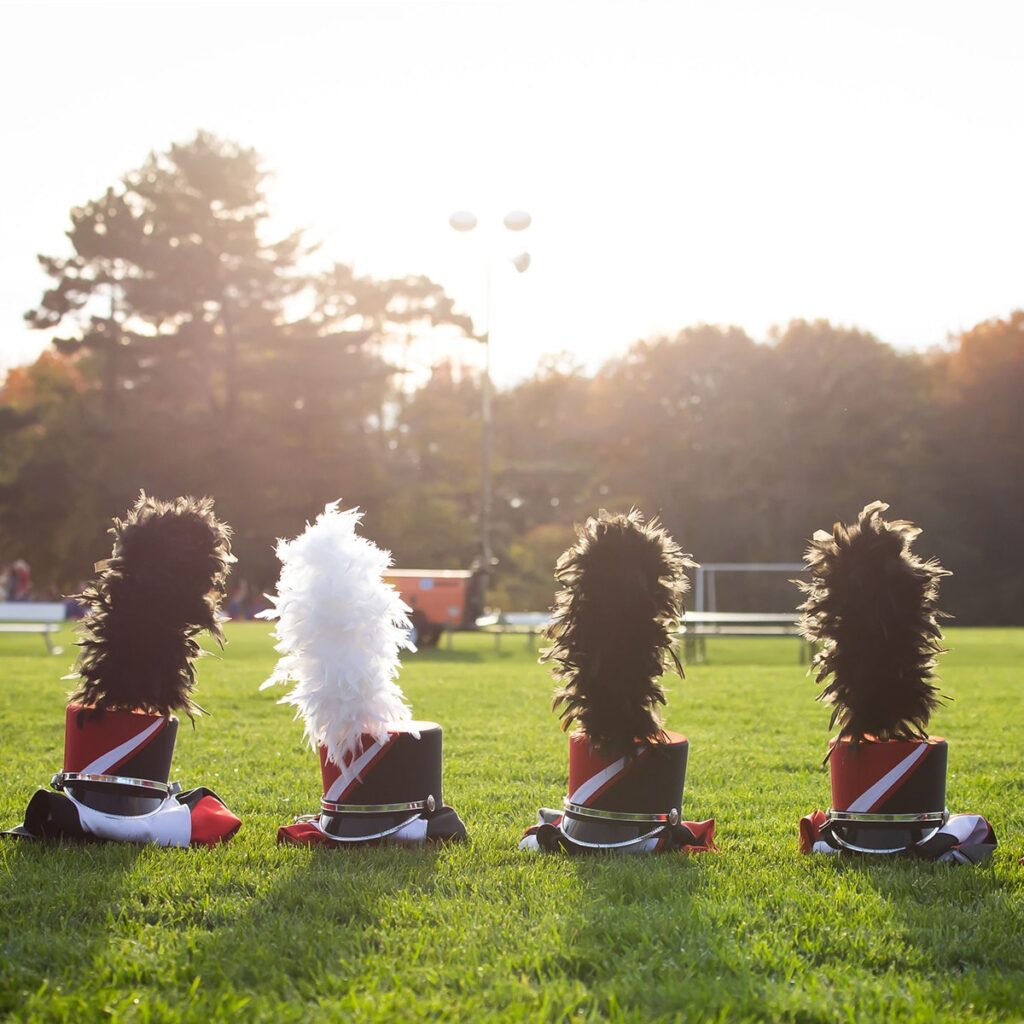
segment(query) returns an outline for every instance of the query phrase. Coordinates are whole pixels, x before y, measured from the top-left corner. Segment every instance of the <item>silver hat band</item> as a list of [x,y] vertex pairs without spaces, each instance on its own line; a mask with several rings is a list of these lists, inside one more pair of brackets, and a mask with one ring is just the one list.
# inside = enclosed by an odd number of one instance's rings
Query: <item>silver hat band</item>
[[636,813],[602,810],[574,803],[567,798],[563,802],[564,809],[569,813],[579,816],[607,822],[638,823],[652,822],[665,823],[672,825],[678,824],[680,817],[680,811],[674,808],[666,813]]
[[570,836],[565,830],[565,823],[564,819],[558,825],[559,832],[568,840],[575,845],[597,850],[611,850],[634,846],[645,842],[657,836],[662,829],[659,827],[637,837],[613,843],[597,843],[584,841],[575,836]]
[[384,804],[361,804],[339,803],[323,800],[321,802],[322,812],[330,814],[384,814],[399,813],[411,811],[424,811],[433,812],[436,806],[435,798],[430,794],[425,800]]
[[886,848],[868,847],[853,842],[845,836],[842,829],[834,829],[830,832],[834,840],[844,849],[859,853],[876,854],[898,854],[922,846],[933,838],[945,824],[949,817],[948,811],[913,814],[875,814],[830,810],[828,814],[828,822],[836,826],[861,824],[868,825],[902,825],[906,828],[920,827],[923,833],[912,843]]
[[948,810],[902,814],[886,814],[839,811],[830,809],[827,816],[829,821],[839,824],[853,823],[858,824],[895,824],[929,826],[938,824],[943,825],[948,820],[949,814]]
[[67,784],[80,783],[99,783],[109,785],[128,786],[136,788],[152,790],[161,794],[166,797],[176,790],[172,784],[145,779],[93,773],[71,772],[61,772],[54,775],[51,781],[51,787],[57,790],[63,790]]
[[413,821],[418,820],[415,814],[382,831],[370,834],[364,834],[353,836],[343,836],[335,835],[325,830],[321,815],[315,815],[303,816],[296,819],[298,821],[312,823],[326,839],[339,844],[359,844],[374,840],[386,838],[405,828]]

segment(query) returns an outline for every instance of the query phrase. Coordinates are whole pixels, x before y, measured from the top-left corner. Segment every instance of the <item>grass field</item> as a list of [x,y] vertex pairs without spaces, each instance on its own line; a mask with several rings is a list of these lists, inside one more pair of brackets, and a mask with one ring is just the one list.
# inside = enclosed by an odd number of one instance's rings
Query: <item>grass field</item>
[[[517,839],[540,805],[557,805],[565,788],[566,743],[548,709],[549,677],[518,639],[496,654],[487,638],[459,636],[453,650],[409,656],[401,679],[418,717],[439,720],[445,727],[445,796],[470,827],[470,843],[440,849],[319,852],[275,846],[276,826],[317,807],[318,767],[289,711],[256,689],[274,660],[264,625],[237,625],[223,659],[202,662],[199,698],[213,715],[179,734],[174,774],[186,785],[211,786],[245,822],[230,845],[212,850],[52,846],[0,841],[0,1011],[17,1020],[353,1020],[590,1020],[992,1021],[1024,1018],[1024,812],[1020,740],[1024,735],[1024,630],[951,630],[943,687],[956,700],[936,716],[935,731],[950,738],[949,808],[989,815],[1003,845],[981,869],[801,857],[795,848],[799,815],[827,804],[827,777],[819,770],[828,722],[789,640],[709,641],[711,662],[670,683],[669,723],[692,741],[684,810],[688,818],[716,817],[721,854],[696,857],[559,859],[517,853]],[[0,637],[0,824],[16,823],[30,795],[61,764],[65,656],[48,658],[38,637]]]

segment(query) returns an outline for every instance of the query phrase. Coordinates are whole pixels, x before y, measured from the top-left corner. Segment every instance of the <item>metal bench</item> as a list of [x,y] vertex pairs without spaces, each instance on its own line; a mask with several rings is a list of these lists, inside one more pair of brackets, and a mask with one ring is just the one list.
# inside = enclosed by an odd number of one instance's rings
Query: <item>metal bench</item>
[[808,662],[811,654],[810,646],[800,635],[798,626],[799,620],[797,613],[731,613],[727,612],[687,611],[680,632],[683,639],[684,661],[699,663],[706,662],[706,650],[705,641],[708,636],[743,637],[759,637],[776,636],[801,638],[799,657],[801,665]]
[[[684,662],[701,663],[706,661],[706,638],[710,636],[735,637],[800,637],[797,613],[753,613],[697,612],[687,611],[679,634],[682,640]],[[542,612],[525,612],[521,613],[504,613],[482,617],[475,622],[479,631],[495,635],[495,650],[500,650],[501,638],[508,634],[525,635],[528,650],[535,650],[537,637],[543,634],[550,622],[550,614]],[[809,645],[802,640],[799,650],[800,664],[806,663],[810,656]]]
[[63,648],[53,644],[52,635],[60,630],[66,619],[66,608],[63,602],[0,602],[0,633],[36,633],[41,635],[49,653],[55,655],[63,654]]

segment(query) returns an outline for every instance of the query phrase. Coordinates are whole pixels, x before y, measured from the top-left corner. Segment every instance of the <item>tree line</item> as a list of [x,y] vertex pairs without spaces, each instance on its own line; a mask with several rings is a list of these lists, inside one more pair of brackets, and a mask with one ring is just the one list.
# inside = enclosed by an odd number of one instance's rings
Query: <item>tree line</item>
[[[30,326],[54,332],[54,342],[34,364],[11,371],[0,393],[0,562],[25,558],[38,584],[68,592],[108,550],[107,524],[138,492],[211,494],[236,531],[237,577],[267,588],[276,576],[273,539],[292,535],[330,499],[364,507],[366,532],[406,567],[469,567],[477,556],[481,378],[460,360],[439,359],[423,380],[408,373],[408,347],[433,337],[440,351],[476,346],[474,326],[440,284],[420,275],[378,280],[339,263],[323,267],[302,232],[272,237],[264,165],[255,151],[203,133],[152,156],[100,197],[72,210],[68,255],[39,257],[51,283],[27,317]],[[600,507],[656,513],[697,561],[795,561],[812,533],[879,497],[925,529],[919,545],[955,572],[943,587],[944,606],[962,622],[1020,623],[1024,617],[1024,557],[1012,541],[1024,506],[1024,311],[980,324],[927,354],[899,350],[858,329],[796,320],[757,342],[738,327],[702,325],[638,342],[590,375],[566,356],[547,358],[528,379],[495,394],[494,570],[490,603],[506,608],[545,608],[552,598],[552,563],[572,536],[572,525]],[[735,609],[791,600],[766,591],[767,581],[742,577],[725,600]]]

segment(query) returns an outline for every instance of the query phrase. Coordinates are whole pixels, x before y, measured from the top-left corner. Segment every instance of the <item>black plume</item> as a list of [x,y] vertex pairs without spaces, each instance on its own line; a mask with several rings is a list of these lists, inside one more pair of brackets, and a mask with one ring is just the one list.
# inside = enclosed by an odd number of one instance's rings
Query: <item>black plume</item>
[[190,717],[199,709],[190,697],[196,681],[193,660],[202,652],[194,636],[207,629],[221,645],[224,641],[216,617],[231,562],[230,529],[213,515],[213,499],[182,497],[166,502],[142,494],[123,522],[115,518],[111,533],[114,537],[112,556],[80,597],[89,608],[78,643],[82,650],[75,670],[81,681],[71,699],[98,709],[140,710],[163,715],[180,708]]
[[671,645],[682,613],[682,596],[688,585],[683,569],[694,565],[655,519],[647,524],[635,508],[627,515],[611,515],[604,510],[577,529],[578,540],[558,558],[555,575],[563,587],[557,594],[548,636],[553,644],[542,653],[542,659],[556,662],[557,688],[553,708],[562,707],[561,717],[565,731],[577,722],[596,747],[616,751],[630,750],[636,741],[658,742],[662,726],[655,706],[666,702],[659,680],[669,666],[683,672]]
[[831,533],[817,531],[805,556],[811,571],[811,582],[797,582],[808,598],[800,607],[802,635],[822,646],[814,659],[817,683],[832,677],[818,698],[834,705],[830,726],[840,723],[840,734],[856,742],[864,738],[887,739],[926,738],[929,718],[942,699],[932,681],[936,655],[943,652],[936,605],[940,578],[950,574],[935,561],[923,561],[909,550],[920,530],[908,521],[885,521],[881,515],[889,506],[878,501],[864,507],[855,525],[835,524]]

